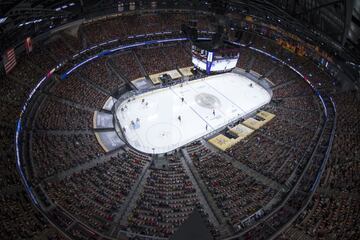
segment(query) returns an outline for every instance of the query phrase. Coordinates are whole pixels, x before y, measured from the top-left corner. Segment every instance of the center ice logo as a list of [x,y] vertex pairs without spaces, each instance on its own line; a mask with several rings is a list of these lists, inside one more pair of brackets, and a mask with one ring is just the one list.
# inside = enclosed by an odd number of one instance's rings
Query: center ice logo
[[201,93],[197,95],[196,94],[195,99],[196,102],[199,106],[210,109],[215,109],[219,107],[220,107],[221,103],[219,99],[215,96],[211,94],[207,93]]

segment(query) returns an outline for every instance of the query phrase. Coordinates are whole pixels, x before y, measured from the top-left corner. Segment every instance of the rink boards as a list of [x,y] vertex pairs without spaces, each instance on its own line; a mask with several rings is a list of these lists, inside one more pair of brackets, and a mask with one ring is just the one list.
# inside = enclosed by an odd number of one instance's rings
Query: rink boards
[[248,78],[240,74],[234,73],[227,73],[216,75],[178,85],[160,89],[138,95],[134,98],[123,101],[116,110],[116,115],[125,137],[128,143],[138,150],[147,153],[163,153],[171,151],[212,132],[222,127],[235,120],[240,118],[270,102],[271,98],[270,94],[264,88]]

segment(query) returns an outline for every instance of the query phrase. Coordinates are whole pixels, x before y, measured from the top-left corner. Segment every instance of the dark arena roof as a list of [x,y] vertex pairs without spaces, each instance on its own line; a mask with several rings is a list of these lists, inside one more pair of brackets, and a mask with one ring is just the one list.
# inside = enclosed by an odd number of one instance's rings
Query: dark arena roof
[[[270,1],[162,0],[140,1],[68,0],[64,1],[42,0],[0,0],[0,136],[1,240],[12,239],[82,240],[153,239],[360,239],[360,92],[360,0],[278,0]],[[191,50],[194,44],[198,47],[196,54]]]

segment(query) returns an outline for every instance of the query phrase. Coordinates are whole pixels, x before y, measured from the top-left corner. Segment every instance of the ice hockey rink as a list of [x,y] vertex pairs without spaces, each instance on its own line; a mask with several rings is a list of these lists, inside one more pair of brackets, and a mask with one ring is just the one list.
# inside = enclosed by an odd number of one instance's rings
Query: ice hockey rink
[[235,120],[240,118],[270,102],[271,96],[264,88],[248,78],[242,75],[235,73],[223,73],[225,74],[216,75],[197,80],[175,85],[170,87],[159,89],[145,93],[124,101],[119,105],[116,111],[116,115],[128,143],[138,150],[143,152],[156,154],[168,152],[199,138]]

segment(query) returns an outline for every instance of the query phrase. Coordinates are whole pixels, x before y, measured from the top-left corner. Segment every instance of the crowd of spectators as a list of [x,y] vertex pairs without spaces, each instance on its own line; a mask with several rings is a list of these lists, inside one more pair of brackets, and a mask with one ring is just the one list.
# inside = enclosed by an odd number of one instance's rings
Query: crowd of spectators
[[167,58],[168,65],[172,66],[174,68],[172,69],[179,68],[188,67],[192,65],[191,58],[191,48],[189,44],[176,44],[176,45],[165,47],[164,46],[161,50],[166,58]]
[[124,202],[124,200],[139,177],[145,164],[147,163],[148,159],[127,153],[119,153],[108,161],[91,168],[74,173],[57,182],[47,182],[46,189],[49,196],[56,206],[63,208],[74,217],[79,219],[89,226],[94,228],[99,231],[104,232],[109,229],[110,224],[114,219],[116,213]]
[[32,136],[32,145],[31,150],[33,169],[34,167],[35,176],[41,179],[82,164],[100,156],[104,153],[103,149],[101,148],[93,134],[81,134],[61,135],[41,133],[34,133]]
[[24,191],[19,177],[16,171],[15,164],[15,156],[14,137],[16,122],[19,117],[20,110],[32,86],[37,81],[40,71],[32,66],[31,62],[20,58],[16,67],[12,72],[10,76],[1,77],[0,84],[0,108],[1,112],[0,117],[0,172],[0,201],[1,211],[0,215],[1,227],[0,239],[14,239],[18,240],[23,239],[33,239],[40,236],[46,236],[45,232],[49,230],[49,226],[45,219],[33,208]]
[[3,206],[0,211],[0,225],[2,230],[0,233],[0,238],[6,240],[6,239],[23,240],[29,240],[34,239],[41,236],[43,232],[48,228],[48,224],[41,214],[36,211],[27,199],[26,192],[20,191],[12,194],[0,195],[0,205]]
[[35,128],[42,130],[78,130],[91,129],[93,126],[93,113],[82,109],[77,108],[73,106],[64,104],[64,103],[48,98],[44,102],[39,111],[37,119],[35,123]]
[[87,79],[101,87],[111,93],[125,85],[125,83],[122,79],[118,77],[114,71],[109,66],[108,58],[104,57],[100,57],[79,68],[78,73],[78,75]]
[[288,108],[276,107],[279,105],[274,105],[276,106],[268,106],[264,108],[265,110],[270,112],[276,115],[276,117],[281,119],[292,123],[296,125],[300,124],[304,127],[313,130],[317,128],[319,124],[320,120],[320,116],[319,112],[313,111],[298,111],[295,107],[291,109],[292,108]]
[[299,68],[304,74],[307,79],[318,89],[324,90],[330,93],[333,89],[335,84],[334,80],[330,77],[330,75],[321,70],[321,67],[316,65],[313,61],[308,61],[300,66]]
[[345,192],[354,192],[358,191],[360,187],[359,182],[359,177],[358,173],[360,169],[360,162],[352,160],[355,159],[349,156],[353,153],[356,157],[359,151],[357,143],[359,143],[359,136],[349,135],[347,137],[343,136],[345,138],[339,138],[335,140],[335,149],[340,149],[349,148],[355,151],[351,153],[342,151],[340,156],[340,152],[334,154],[331,158],[334,162],[338,162],[331,166],[330,174],[328,179],[330,188],[333,189]]
[[269,53],[275,56],[283,59],[287,57],[287,55],[284,55],[285,51],[276,43],[274,41],[270,40],[263,36],[257,34],[253,34],[253,36],[251,46]]
[[135,52],[139,59],[141,63],[144,67],[147,74],[150,75],[163,72],[170,70],[173,70],[173,67],[171,67],[171,62],[170,65],[164,53],[160,50],[163,47],[159,46],[150,46],[152,47],[148,47],[140,48],[136,49]]
[[38,211],[33,208],[24,191],[15,166],[15,156],[14,137],[16,122],[19,117],[20,110],[33,84],[37,81],[41,71],[33,66],[30,62],[21,58],[26,56],[22,56],[18,60],[18,64],[12,72],[10,76],[5,77],[1,76],[0,85],[0,140],[0,204],[1,208],[0,213],[0,239],[16,239],[14,240],[26,239],[30,240],[40,236],[46,236],[46,232],[50,228],[48,224]]
[[[1,113],[0,117],[0,121],[7,125],[14,125],[19,115],[19,110],[22,103],[13,101],[11,99],[7,99],[3,101],[0,108]],[[18,111],[14,111],[14,110],[18,110]]]
[[243,48],[242,47],[241,52],[239,59],[237,63],[237,67],[247,70],[247,68],[249,64],[249,62],[252,57],[252,50],[251,50],[247,48]]
[[311,140],[313,136],[315,131],[311,131],[311,130],[305,127],[300,123],[296,124],[279,118],[275,118],[259,130],[263,135],[288,146],[295,147],[299,149],[300,151],[305,149],[308,144]]
[[318,105],[316,103],[314,99],[314,96],[299,96],[297,97],[292,97],[280,99],[280,101],[281,107],[295,110],[310,111],[315,111],[318,109]]
[[289,97],[294,98],[300,96],[308,96],[312,95],[312,91],[310,87],[303,81],[299,80],[301,81],[296,81],[290,84],[288,84],[279,88],[274,89],[273,92],[273,98],[277,99],[281,98],[285,98]]
[[162,30],[162,26],[163,22],[161,20],[161,15],[153,14],[146,14],[148,15],[143,15],[127,16],[123,22],[122,21],[123,26],[126,31],[127,35],[134,35],[152,33],[161,32]]
[[164,169],[151,168],[140,198],[136,201],[136,206],[129,217],[129,226],[131,231],[147,235],[152,235],[164,237],[170,237],[175,231],[188,217],[192,212],[194,208],[201,208],[196,192],[178,156],[175,154],[173,155],[168,155],[167,159],[169,162],[168,166]]
[[[132,15],[125,15],[121,17],[110,18],[94,22],[89,22],[82,27],[89,45],[91,45],[115,39],[122,38],[129,36],[135,36],[145,34],[149,34],[161,32],[180,32],[182,24],[188,24],[189,19],[196,18],[199,30],[209,30],[209,20],[207,16],[202,14],[195,16],[191,16],[185,13],[184,14],[168,13],[153,14],[152,13],[139,15],[136,14]],[[98,34],[94,34],[95,31]]]
[[88,85],[85,81],[80,80],[75,75],[71,75],[53,88],[52,91],[53,95],[88,107],[97,109],[101,109],[104,104],[109,97],[109,95],[105,95],[104,93],[97,90]]
[[1,173],[0,178],[0,189],[5,189],[9,187],[16,186],[20,183],[20,181],[16,175],[16,171],[15,170],[13,160],[14,162],[14,152],[15,150],[13,140],[13,135],[14,129],[6,126],[3,126],[0,121],[0,139],[1,137],[0,146],[0,157],[1,155],[0,170]]
[[335,136],[329,161],[320,186],[320,191],[316,193],[306,210],[295,224],[287,230],[284,239],[292,239],[290,238],[297,235],[306,236],[309,238],[326,239],[357,239],[360,237],[359,220],[360,209],[358,204],[359,200],[359,181],[358,172],[360,168],[359,161],[360,146],[359,129],[359,124],[357,120],[360,116],[360,109],[356,95],[354,91],[333,94],[333,97],[336,103],[337,115],[336,136]]
[[[314,196],[307,208],[302,214],[295,224],[279,237],[279,239],[359,239],[359,223],[358,219],[359,213],[358,200],[359,180],[358,176],[359,164],[357,160],[359,153],[359,139],[358,135],[359,129],[358,119],[360,114],[356,91],[347,91],[343,92],[339,89],[334,88],[335,83],[330,76],[320,70],[311,62],[307,62],[299,68],[313,85],[317,88],[322,90],[326,94],[332,95],[336,104],[337,114],[337,119],[336,132],[329,161],[318,191]],[[308,170],[301,185],[301,192],[296,192],[297,200],[292,199],[289,206],[281,208],[276,215],[267,220],[267,226],[271,226],[271,228],[266,228],[266,224],[258,227],[258,231],[253,231],[246,236],[253,238],[256,236],[269,236],[274,233],[274,229],[286,223],[286,219],[293,215],[295,210],[299,208],[301,201],[305,199],[305,192],[309,191],[323,159],[316,156],[313,159],[314,164]],[[286,104],[290,104],[293,109],[299,108],[304,111],[296,117],[300,122],[307,121],[313,129],[317,124],[310,124],[314,121],[311,118],[319,119],[314,112],[314,105],[308,96],[307,97],[294,98],[291,102],[287,101]],[[278,112],[286,109],[276,107],[272,110],[277,111],[277,115],[284,115]],[[336,90],[340,90],[340,93],[334,93]],[[256,239],[263,239],[263,237],[256,237]],[[290,108],[285,111],[289,112]],[[284,92],[287,92],[284,87]]]
[[86,37],[85,37],[89,45],[104,42],[109,40],[113,40],[115,38],[120,38],[124,36],[124,30],[120,22],[126,19],[125,17],[120,19],[118,18],[104,22],[105,21],[97,21],[87,25],[84,25],[83,30],[85,34]]
[[276,86],[287,83],[295,79],[301,78],[300,77],[287,67],[283,65],[279,64],[278,63],[277,67],[267,78]]
[[254,179],[248,176],[243,172],[235,167],[234,167],[232,163],[227,161],[222,157],[206,147],[199,141],[191,144],[186,148],[192,160],[195,167],[216,203],[218,208],[221,209],[224,216],[232,227],[234,231],[240,231],[243,225],[242,221],[262,208],[265,204],[269,202],[276,192],[276,191],[258,182]]
[[[70,48],[70,53],[74,53],[79,51],[83,49],[83,40],[82,36],[83,36],[81,31],[78,31],[78,32],[75,36],[73,35],[68,34],[64,32],[63,34],[60,34],[61,39],[62,39],[61,43],[64,45],[66,45],[69,50]],[[80,26],[80,30],[82,29],[82,26]],[[51,48],[51,43],[50,46],[47,48]],[[70,57],[69,54],[68,57]]]
[[295,234],[299,232],[299,231],[310,238],[323,239],[357,239],[360,237],[359,232],[359,218],[360,210],[357,197],[351,197],[339,195],[330,196],[325,194],[316,194],[313,199],[308,211],[304,212],[307,214],[302,221],[287,231],[285,236],[289,236],[289,240]]
[[[11,76],[28,85],[31,86],[35,85],[40,79],[44,74],[40,68],[36,65],[33,65],[31,60],[25,58],[23,59],[19,58],[21,59],[17,59],[17,63],[16,68],[12,70],[11,75]],[[44,62],[46,62],[48,57],[44,56]],[[20,56],[23,57],[27,57],[25,56]]]
[[265,75],[266,74],[275,67],[277,66],[275,61],[271,60],[272,59],[268,57],[254,51],[253,51],[251,55],[256,58],[252,66],[252,70],[253,70],[261,75]]
[[135,58],[134,53],[133,51],[128,51],[126,52],[122,52],[118,54],[111,56],[111,58],[115,68],[119,71],[119,73],[129,80],[133,80],[137,79],[141,77],[144,77],[140,69],[140,67],[138,63]]
[[[52,50],[50,49],[41,47],[41,46],[34,45],[33,48],[33,53],[31,57],[31,65],[33,66],[37,66],[41,72],[42,74],[47,73],[52,69],[59,63],[59,59],[56,59],[52,58],[52,55],[48,53]],[[36,79],[37,81],[39,80],[37,79]]]
[[[73,53],[73,50],[69,48],[68,44],[71,42],[65,43],[64,37],[59,34],[60,35],[56,35],[47,42],[46,47],[47,48],[49,53],[55,58],[56,62],[52,67],[56,66],[57,64],[62,62],[70,58],[71,57],[71,53]],[[80,45],[79,47],[75,47],[75,49],[81,49]]]
[[248,139],[240,144],[236,145],[228,151],[231,156],[235,159],[245,164],[266,176],[271,178],[277,181],[282,184],[284,184],[291,174],[297,162],[301,157],[301,153],[296,149],[289,146],[278,143],[265,135],[259,134],[253,135]]
[[148,75],[154,74],[162,72],[176,69],[177,66],[179,68],[191,66],[190,47],[188,44],[175,44],[177,45],[163,46],[164,45],[158,46],[145,48],[141,48],[134,50]]
[[[6,77],[0,81],[0,92],[1,102],[5,104],[1,104],[1,122],[7,123],[6,122],[13,124],[15,121],[17,117],[18,112],[13,109],[18,109],[22,106],[21,105],[25,100],[30,89],[30,87],[28,86],[15,81],[11,78]],[[8,104],[12,104],[9,107]]]

